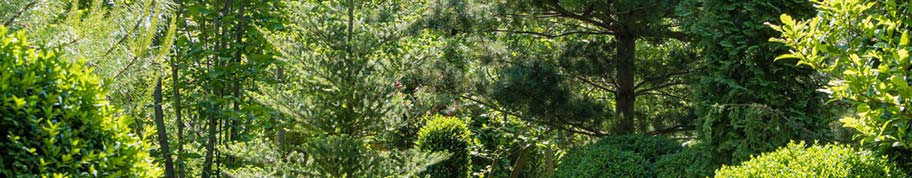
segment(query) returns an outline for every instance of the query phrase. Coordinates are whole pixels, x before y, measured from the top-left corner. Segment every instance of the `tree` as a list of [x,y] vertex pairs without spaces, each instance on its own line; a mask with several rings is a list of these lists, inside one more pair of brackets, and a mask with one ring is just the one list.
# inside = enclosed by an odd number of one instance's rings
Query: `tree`
[[816,2],[819,11],[818,15],[810,19],[798,20],[793,18],[794,14],[784,14],[780,17],[781,25],[770,25],[782,35],[770,40],[784,44],[794,49],[776,58],[780,60],[799,60],[798,65],[810,67],[833,78],[822,91],[830,95],[832,101],[846,101],[854,105],[854,114],[841,119],[842,125],[857,130],[856,135],[862,145],[874,148],[882,154],[888,155],[905,168],[912,167],[912,135],[908,129],[912,124],[912,117],[906,108],[912,101],[912,94],[908,84],[908,76],[912,75],[909,69],[912,32],[909,28],[912,20],[909,15],[909,2],[866,0],[830,0]]
[[815,91],[821,84],[821,78],[811,69],[793,66],[793,61],[784,61],[774,62],[775,54],[788,50],[782,45],[770,42],[766,39],[778,35],[774,30],[762,24],[775,20],[779,13],[788,13],[808,17],[813,11],[811,4],[803,0],[783,0],[769,1],[765,0],[745,1],[686,0],[681,7],[681,17],[691,17],[683,27],[696,38],[696,44],[701,48],[704,61],[698,83],[694,87],[695,113],[701,118],[698,122],[700,140],[707,144],[717,146],[709,150],[719,164],[733,164],[750,158],[750,155],[769,151],[786,144],[792,139],[807,140],[825,138],[821,132],[825,131],[831,119],[824,108],[823,95]]
[[[288,68],[288,84],[261,84],[261,92],[248,92],[258,101],[278,111],[290,119],[286,121],[289,135],[297,135],[291,139],[298,143],[279,142],[287,145],[284,150],[263,150],[262,154],[271,154],[267,151],[281,151],[298,157],[279,161],[282,165],[276,168],[264,168],[275,172],[276,176],[285,175],[319,177],[358,177],[415,176],[428,166],[446,158],[445,154],[437,153],[431,154],[411,150],[383,149],[383,140],[378,139],[386,130],[399,123],[402,99],[398,94],[395,80],[401,76],[397,72],[408,68],[410,60],[420,60],[424,54],[416,54],[411,51],[420,51],[421,41],[418,29],[412,27],[410,20],[420,16],[420,2],[393,2],[351,1],[308,1],[288,2],[282,10],[283,18],[288,19],[287,29],[268,33],[269,42],[278,49],[281,65]],[[257,172],[261,171],[247,169],[238,172]]]
[[[451,7],[440,7],[447,17],[437,20],[443,22],[431,23],[432,26],[448,26],[455,31],[475,32],[480,35],[493,33],[507,34],[498,39],[516,44],[517,52],[525,50],[512,40],[517,40],[532,43],[546,43],[539,45],[549,49],[539,53],[526,56],[513,56],[515,61],[522,61],[521,57],[527,57],[534,60],[546,60],[554,48],[564,47],[567,52],[565,56],[558,56],[554,58],[581,58],[594,65],[601,65],[589,69],[597,69],[598,75],[582,72],[583,68],[566,68],[571,76],[567,78],[614,97],[609,103],[613,104],[619,122],[615,126],[615,132],[626,133],[636,132],[635,108],[637,96],[661,93],[667,88],[686,84],[680,77],[689,70],[652,70],[652,65],[640,70],[637,64],[656,59],[637,58],[638,40],[648,41],[654,44],[660,44],[669,39],[685,40],[683,33],[673,30],[677,25],[674,19],[674,7],[678,1],[657,0],[653,1],[584,1],[537,0],[533,1],[480,2],[470,1],[449,1],[438,4],[438,6],[455,5]],[[579,123],[555,121],[547,121],[579,128]],[[661,73],[641,75],[643,71],[661,71]],[[563,41],[567,46],[556,45],[553,41]],[[472,20],[476,23],[459,23]],[[468,26],[463,28],[453,27],[457,25]],[[563,59],[563,62],[577,61]],[[596,135],[605,135],[595,131]],[[526,37],[530,40],[519,40]],[[590,116],[590,120],[597,118]],[[581,51],[585,48],[590,51]]]

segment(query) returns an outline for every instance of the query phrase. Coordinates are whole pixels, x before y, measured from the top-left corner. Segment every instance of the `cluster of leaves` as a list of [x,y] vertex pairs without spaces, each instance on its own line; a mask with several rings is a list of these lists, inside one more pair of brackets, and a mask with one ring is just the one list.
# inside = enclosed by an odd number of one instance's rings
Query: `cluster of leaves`
[[131,121],[127,118],[112,116],[117,110],[110,107],[104,97],[106,91],[101,88],[100,80],[91,74],[91,70],[84,67],[84,62],[74,62],[50,50],[32,48],[23,32],[8,36],[6,27],[0,27],[0,67],[0,101],[5,104],[0,105],[0,130],[5,136],[0,139],[0,150],[4,150],[0,159],[0,174],[5,177],[26,176],[56,177],[65,176],[86,177],[90,176],[111,177],[159,177],[162,171],[153,163],[148,151],[150,145],[144,142],[131,133],[128,127]]
[[787,146],[780,148],[774,152],[764,153],[736,166],[724,166],[716,171],[715,177],[735,178],[740,177],[779,177],[792,178],[815,177],[902,177],[906,176],[896,165],[884,157],[880,157],[871,152],[855,149],[845,145],[834,144],[820,145],[815,144],[809,147],[803,142],[790,142]]
[[[667,172],[656,172],[657,161],[668,155],[674,155],[685,149],[681,145],[673,140],[662,137],[654,137],[639,135],[606,136],[595,143],[586,145],[572,150],[563,158],[554,175],[556,177],[650,177],[676,175],[682,175],[685,171],[677,172],[677,169],[668,170],[663,168],[668,166],[664,164],[662,171],[669,171]],[[663,164],[670,163],[667,161],[662,161]]]
[[473,143],[471,134],[463,120],[453,117],[446,117],[435,114],[432,119],[428,120],[424,127],[418,133],[418,138],[415,144],[417,149],[434,152],[447,152],[451,156],[446,160],[428,168],[426,174],[433,178],[452,177],[471,177],[472,164],[470,154],[470,149]]
[[782,37],[771,40],[795,48],[791,52],[778,57],[777,59],[788,60],[799,59],[799,65],[808,66],[826,74],[833,79],[823,91],[829,93],[833,101],[847,101],[854,106],[854,115],[839,120],[847,127],[854,128],[862,145],[872,146],[896,159],[906,168],[912,167],[912,117],[907,106],[912,102],[912,90],[908,82],[912,73],[909,69],[912,34],[912,18],[909,14],[912,10],[910,2],[867,0],[829,0],[816,2],[820,12],[816,17],[805,20],[795,20],[790,14],[782,14],[781,19],[782,25],[770,25],[782,33]]
[[748,159],[750,155],[772,150],[787,143],[791,139],[802,139],[806,140],[824,138],[832,117],[824,107],[824,95],[815,91],[824,82],[812,69],[794,66],[794,61],[773,61],[774,55],[785,52],[787,48],[780,44],[768,42],[769,38],[778,35],[776,31],[762,24],[776,20],[779,14],[788,13],[803,17],[811,15],[814,11],[811,3],[803,0],[778,0],[774,1],[760,0],[734,1],[686,0],[679,7],[679,14],[685,22],[684,28],[695,40],[697,47],[701,48],[704,59],[698,81],[694,86],[694,110],[699,119],[697,123],[699,138],[705,144],[715,146],[711,151],[719,163],[730,164]]

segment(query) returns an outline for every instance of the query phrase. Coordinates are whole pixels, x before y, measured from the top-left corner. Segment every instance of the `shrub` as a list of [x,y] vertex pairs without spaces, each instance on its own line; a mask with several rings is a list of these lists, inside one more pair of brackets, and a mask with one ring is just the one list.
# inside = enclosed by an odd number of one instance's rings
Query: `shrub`
[[640,154],[629,151],[625,151],[618,149],[611,145],[603,144],[591,144],[571,150],[561,161],[553,175],[554,178],[592,178],[615,177],[653,177],[650,163]]
[[652,177],[655,175],[653,171],[653,164],[660,156],[679,152],[684,148],[676,141],[661,137],[655,137],[640,135],[622,135],[616,136],[605,137],[596,142],[573,150],[564,157],[557,169],[554,177]]
[[713,171],[718,167],[707,154],[693,148],[688,148],[679,152],[658,157],[654,165],[656,176],[658,178],[702,178],[713,175]]
[[471,143],[471,133],[464,122],[459,119],[452,117],[445,117],[437,115],[432,117],[418,133],[418,139],[415,144],[418,149],[429,151],[444,151],[451,154],[450,158],[432,166],[427,169],[426,174],[433,178],[442,177],[452,178],[459,177],[469,177],[471,173],[471,166],[469,150]]
[[[84,68],[82,62],[72,62],[52,52],[30,48],[24,34],[20,32],[16,35],[0,35],[0,104],[0,132],[4,135],[0,140],[0,177],[54,177],[58,176],[77,177],[159,177],[162,171],[153,164],[147,150],[149,146],[129,132],[128,122],[125,118],[111,116],[112,110],[103,99],[104,91],[100,88],[98,79],[90,74],[91,70]],[[7,34],[5,27],[0,27],[0,34]]]
[[903,175],[894,163],[889,162],[886,158],[875,156],[869,151],[856,150],[845,145],[830,144],[822,146],[816,144],[806,148],[804,142],[791,142],[785,147],[780,148],[774,152],[767,153],[744,162],[737,166],[724,166],[716,172],[716,177],[726,177],[730,178],[743,177],[783,177],[787,178],[824,177],[902,177]]
[[623,135],[619,136],[604,137],[595,144],[604,145],[610,145],[622,151],[630,151],[641,155],[650,162],[655,162],[657,158],[663,155],[675,153],[681,151],[683,148],[679,142],[663,137],[656,137],[641,135]]

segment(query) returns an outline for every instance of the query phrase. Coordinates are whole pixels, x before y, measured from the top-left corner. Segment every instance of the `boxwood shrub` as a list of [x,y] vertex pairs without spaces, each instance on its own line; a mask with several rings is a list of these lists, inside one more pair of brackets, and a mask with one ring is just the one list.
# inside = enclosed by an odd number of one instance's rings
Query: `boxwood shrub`
[[154,165],[148,152],[149,146],[134,135],[129,132],[128,119],[112,116],[113,110],[103,98],[105,91],[99,86],[99,81],[82,62],[74,62],[63,58],[51,51],[32,48],[22,32],[8,36],[5,27],[0,27],[0,135],[0,177],[160,177],[161,170]]
[[654,162],[664,155],[668,155],[680,152],[684,149],[680,144],[673,140],[662,137],[654,137],[642,135],[621,135],[605,137],[594,143],[573,149],[563,158],[558,166],[554,176],[559,178],[568,177],[578,178],[581,177],[656,177]]
[[848,146],[835,144],[819,145],[815,144],[809,147],[803,142],[790,142],[787,146],[779,148],[778,150],[755,157],[736,166],[724,166],[716,171],[716,177],[735,178],[773,177],[782,178],[832,177],[901,177],[906,176],[896,165],[884,157],[876,156],[871,152],[852,148]]
[[424,173],[432,178],[453,178],[470,177],[471,171],[471,156],[469,151],[472,141],[471,133],[465,123],[459,118],[435,115],[418,131],[418,139],[415,144],[418,149],[422,150],[438,152],[439,151],[447,152],[452,155],[446,160],[431,166]]

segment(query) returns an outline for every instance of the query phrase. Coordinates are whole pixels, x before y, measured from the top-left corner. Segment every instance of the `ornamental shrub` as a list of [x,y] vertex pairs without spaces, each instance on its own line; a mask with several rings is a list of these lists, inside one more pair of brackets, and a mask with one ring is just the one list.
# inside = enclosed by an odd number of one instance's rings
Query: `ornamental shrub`
[[804,142],[791,142],[785,147],[781,147],[777,151],[763,154],[753,158],[736,166],[724,166],[716,171],[716,177],[736,178],[741,177],[749,178],[760,177],[796,178],[817,177],[903,177],[904,175],[894,164],[884,157],[875,156],[872,152],[854,149],[848,146],[835,144],[819,145],[815,144],[806,148]]
[[433,178],[446,178],[469,177],[471,173],[471,157],[469,151],[471,143],[471,133],[465,123],[458,118],[435,115],[425,125],[418,133],[418,139],[415,144],[418,149],[437,152],[442,151],[450,153],[450,158],[434,165],[428,168],[425,174]]
[[561,161],[554,175],[556,177],[655,177],[653,164],[659,157],[679,152],[684,149],[680,144],[673,140],[662,137],[654,137],[642,135],[623,135],[615,136],[605,137],[594,143],[570,151]]
[[615,177],[653,177],[651,166],[649,162],[640,154],[629,151],[623,151],[611,145],[603,144],[589,144],[572,150],[563,158],[554,173],[553,178],[592,178]]
[[659,156],[675,153],[684,149],[681,144],[673,140],[663,137],[656,137],[641,135],[623,135],[619,136],[604,137],[595,144],[604,145],[610,145],[620,150],[633,152],[641,155],[650,162],[655,162]]
[[658,178],[702,178],[713,175],[713,171],[719,167],[717,164],[715,164],[708,154],[700,151],[695,148],[688,148],[679,152],[658,157],[654,165],[656,176]]
[[127,118],[111,116],[114,111],[103,98],[105,91],[99,86],[99,81],[82,62],[72,62],[51,51],[31,48],[22,32],[9,36],[5,27],[0,28],[0,49],[0,108],[0,157],[0,177],[160,177],[161,170],[154,165],[148,151],[149,145],[143,142],[129,131]]

